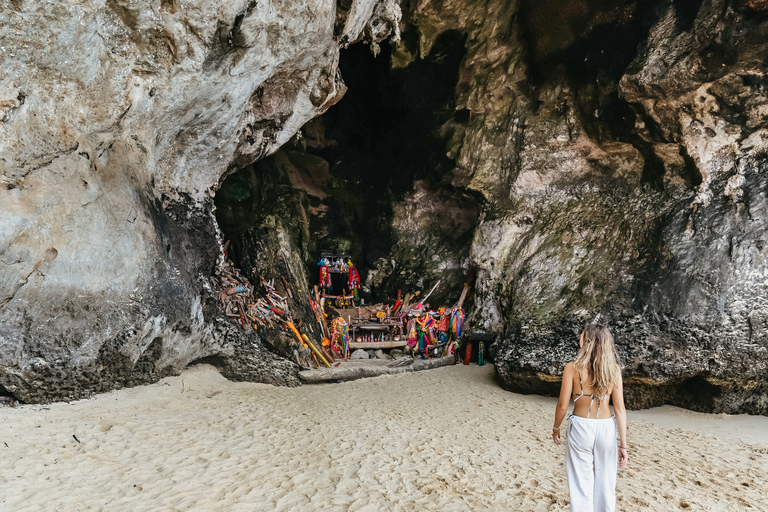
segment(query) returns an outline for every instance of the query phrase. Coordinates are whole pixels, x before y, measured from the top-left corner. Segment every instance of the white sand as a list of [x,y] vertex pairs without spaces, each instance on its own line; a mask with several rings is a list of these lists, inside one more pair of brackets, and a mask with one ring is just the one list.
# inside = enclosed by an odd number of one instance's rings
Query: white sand
[[[550,438],[554,400],[506,393],[494,383],[492,367],[458,366],[410,374],[293,389],[228,382],[211,367],[200,366],[155,385],[109,393],[78,403],[0,409],[0,511],[238,511],[307,510],[339,511],[430,510],[444,512],[457,510],[562,511],[568,507],[563,448],[554,446]],[[630,466],[618,474],[619,511],[711,510],[716,511],[768,510],[768,418],[702,415],[675,410],[632,412],[630,419]]]

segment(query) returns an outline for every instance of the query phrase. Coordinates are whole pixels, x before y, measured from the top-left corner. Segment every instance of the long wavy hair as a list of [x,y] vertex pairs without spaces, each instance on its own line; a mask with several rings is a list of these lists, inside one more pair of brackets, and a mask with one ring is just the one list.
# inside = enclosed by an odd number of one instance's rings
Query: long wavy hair
[[591,324],[586,326],[581,335],[582,346],[575,361],[575,366],[580,375],[586,375],[585,384],[591,388],[596,395],[603,395],[610,394],[619,378],[621,370],[613,338],[608,328],[600,324]]

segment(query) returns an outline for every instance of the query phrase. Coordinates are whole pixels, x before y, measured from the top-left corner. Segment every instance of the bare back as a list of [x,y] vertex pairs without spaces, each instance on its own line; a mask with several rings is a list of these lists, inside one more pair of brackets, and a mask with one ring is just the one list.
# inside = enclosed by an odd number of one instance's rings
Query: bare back
[[573,414],[578,417],[600,419],[606,419],[611,417],[612,415],[609,405],[611,394],[597,395],[592,388],[583,386],[583,383],[586,379],[586,375],[580,375],[576,369],[574,363],[568,363],[574,366],[572,374],[572,398],[574,402],[574,407]]

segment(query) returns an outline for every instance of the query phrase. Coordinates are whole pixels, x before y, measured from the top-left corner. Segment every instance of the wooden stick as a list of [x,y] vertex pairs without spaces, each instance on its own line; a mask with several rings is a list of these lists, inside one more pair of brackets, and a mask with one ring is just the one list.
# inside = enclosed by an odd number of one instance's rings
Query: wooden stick
[[324,334],[327,338],[331,338],[331,333],[326,320],[326,316],[324,312],[324,298],[322,299],[320,298],[318,286],[315,284],[314,289],[315,300],[320,310],[320,316],[322,321],[321,328],[324,328]]
[[305,333],[303,339],[316,356],[330,369],[331,365],[317,348],[308,337]]
[[331,337],[331,333],[327,323],[326,315],[324,311],[324,304],[320,304],[320,312],[321,318],[325,332],[326,337],[330,338]]
[[[322,312],[320,312],[320,317],[316,319],[318,322],[319,326],[321,330],[321,334],[325,335],[324,326],[324,324],[322,320]],[[319,305],[317,305],[318,307],[319,309]]]
[[456,307],[461,308],[463,307],[463,304],[468,294],[468,292],[470,288],[468,283],[465,283],[460,297],[458,302],[457,303]]
[[335,359],[333,355],[331,350],[329,350],[329,348],[325,346],[321,346],[321,351],[326,358],[329,362],[334,363]]
[[293,323],[289,321],[286,321],[285,323],[295,335],[299,341],[299,342],[303,344],[306,342],[305,341],[299,333],[297,329]]
[[433,293],[440,283],[441,280],[438,280],[438,281],[431,290],[420,302],[420,304],[424,304],[429,297]]
[[293,296],[287,281],[286,280],[282,275],[281,278],[287,293],[290,298],[293,298]]

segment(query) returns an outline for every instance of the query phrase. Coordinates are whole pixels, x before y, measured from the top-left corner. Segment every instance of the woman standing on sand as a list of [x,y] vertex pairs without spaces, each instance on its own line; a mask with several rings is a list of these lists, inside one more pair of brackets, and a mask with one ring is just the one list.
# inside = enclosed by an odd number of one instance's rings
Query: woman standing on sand
[[[557,405],[553,433],[554,442],[560,446],[560,426],[566,414],[571,397],[574,401],[574,410],[570,417],[566,446],[566,466],[568,478],[571,512],[614,512],[616,499],[617,458],[619,467],[626,467],[628,460],[626,438],[626,412],[624,404],[621,371],[612,336],[604,325],[592,324],[586,327],[580,338],[580,350],[575,361],[568,363],[564,371],[559,400]],[[613,401],[616,421],[612,418],[608,402],[610,397]],[[618,430],[619,444],[617,455],[616,436]]]

